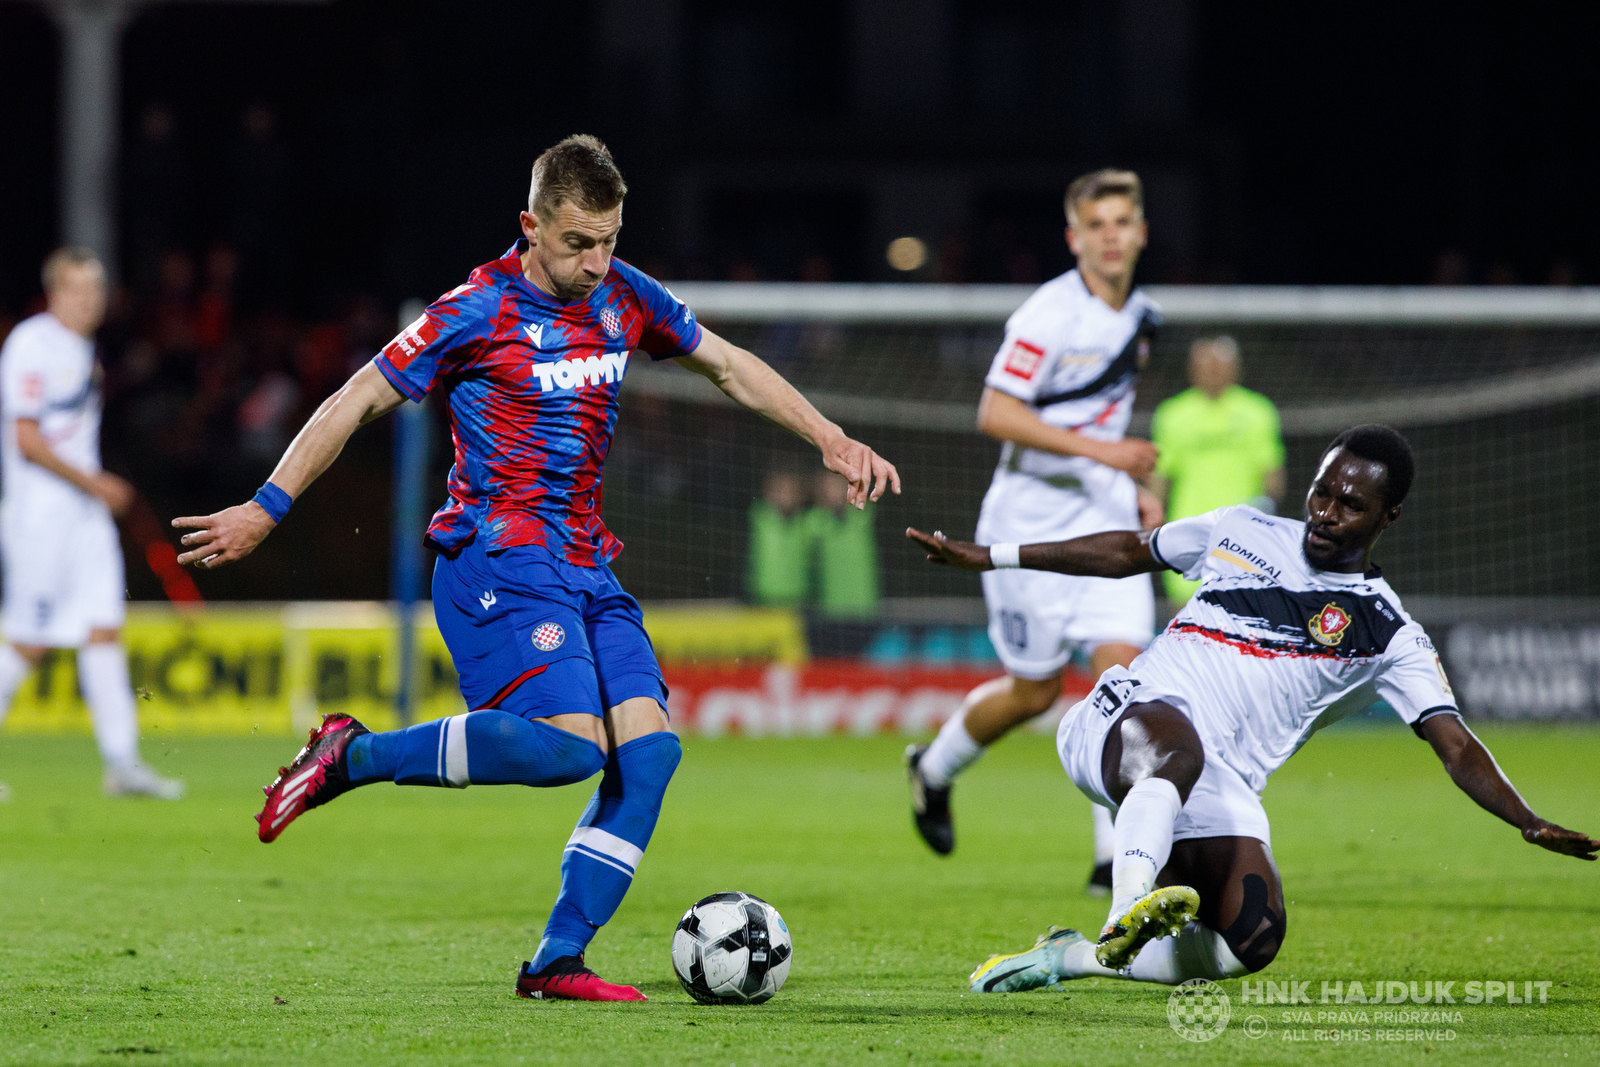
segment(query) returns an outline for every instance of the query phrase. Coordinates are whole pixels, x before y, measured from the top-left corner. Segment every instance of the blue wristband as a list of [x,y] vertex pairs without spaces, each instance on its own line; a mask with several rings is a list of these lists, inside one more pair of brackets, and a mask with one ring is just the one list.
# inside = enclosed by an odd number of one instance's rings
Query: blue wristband
[[287,514],[293,502],[289,495],[269,480],[260,488],[252,499],[265,510],[275,523],[280,523]]

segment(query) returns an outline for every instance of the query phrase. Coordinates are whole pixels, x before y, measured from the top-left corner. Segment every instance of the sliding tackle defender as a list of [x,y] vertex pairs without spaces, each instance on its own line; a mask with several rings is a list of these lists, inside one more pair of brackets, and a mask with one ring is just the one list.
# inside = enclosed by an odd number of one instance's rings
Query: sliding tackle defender
[[1016,568],[1116,577],[1172,569],[1202,583],[1183,609],[1132,666],[1107,669],[1090,695],[1067,712],[1057,732],[1057,750],[1068,776],[1092,802],[1115,811],[1112,906],[1097,944],[1072,929],[1052,928],[1027,952],[992,957],[969,977],[973,992],[1012,992],[1091,975],[1167,983],[1238,976],[1268,966],[1283,943],[1288,916],[1260,794],[1268,778],[1317,730],[1383,699],[1433,748],[1456,785],[1479,805],[1517,828],[1526,841],[1558,853],[1593,861],[1600,842],[1536,816],[1462,720],[1435,648],[1368,557],[1379,535],[1398,519],[1415,470],[1409,444],[1391,428],[1369,425],[1345,431],[1327,447],[1307,495],[1305,521],[1270,516],[1246,505],[1225,507],[1145,532],[1107,532],[1049,544],[980,546],[907,530],[932,561],[976,571]]

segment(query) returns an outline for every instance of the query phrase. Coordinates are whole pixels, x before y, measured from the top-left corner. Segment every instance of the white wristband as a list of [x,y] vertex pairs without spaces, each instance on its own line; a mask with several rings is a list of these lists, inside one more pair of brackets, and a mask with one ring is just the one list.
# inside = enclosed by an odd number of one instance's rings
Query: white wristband
[[1012,569],[1020,567],[1020,545],[1016,543],[1003,543],[989,546],[991,566],[996,569]]

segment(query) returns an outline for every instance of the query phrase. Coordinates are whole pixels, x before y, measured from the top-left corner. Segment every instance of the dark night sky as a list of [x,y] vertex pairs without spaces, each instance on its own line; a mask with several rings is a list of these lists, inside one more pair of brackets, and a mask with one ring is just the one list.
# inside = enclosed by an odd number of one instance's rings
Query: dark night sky
[[[504,3],[456,5],[343,0],[316,8],[165,4],[141,14],[124,36],[126,144],[152,101],[173,108],[184,167],[181,242],[197,249],[227,233],[236,191],[238,115],[252,100],[270,103],[281,115],[284,207],[275,231],[295,280],[286,298],[313,311],[361,289],[393,298],[442,291],[509,243],[533,155],[562,134],[585,129],[609,140],[633,186],[622,255],[668,275],[724,276],[730,257],[827,252],[840,279],[885,277],[871,199],[856,189],[878,172],[964,168],[960,194],[930,230],[980,226],[995,211],[1029,232],[1047,271],[1064,265],[1055,237],[1060,188],[1075,171],[1117,163],[1176,174],[1195,251],[1185,260],[1158,247],[1178,208],[1152,214],[1156,237],[1145,280],[1230,280],[1254,283],[1424,283],[1441,251],[1459,249],[1477,282],[1497,268],[1522,282],[1545,282],[1553,263],[1569,258],[1585,283],[1600,280],[1600,213],[1592,121],[1600,101],[1600,7],[1544,4],[1483,17],[1458,4],[1372,7],[1188,3],[1178,107],[1140,105],[1126,62],[1106,58],[1104,5],[949,0],[947,76],[912,122],[873,122],[875,82],[852,76],[849,39],[868,1],[815,5],[776,0],[753,14],[725,0],[684,0],[676,52],[651,52],[646,28],[616,24],[633,0],[586,6]],[[17,311],[36,292],[35,267],[54,239],[57,44],[51,24],[34,4],[0,1],[0,193],[8,207],[0,244],[0,306]],[[1124,52],[1142,39],[1129,22],[1163,18],[1163,0],[1130,0],[1115,6]],[[784,277],[789,260],[764,269]]]

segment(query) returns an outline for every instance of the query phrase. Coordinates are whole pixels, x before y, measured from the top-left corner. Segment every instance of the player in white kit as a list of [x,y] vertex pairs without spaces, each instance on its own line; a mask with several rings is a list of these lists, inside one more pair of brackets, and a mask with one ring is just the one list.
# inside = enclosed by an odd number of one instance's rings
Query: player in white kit
[[[1161,503],[1135,483],[1151,474],[1157,453],[1148,441],[1124,438],[1132,410],[1137,375],[1149,359],[1151,337],[1160,320],[1159,307],[1131,284],[1147,236],[1140,180],[1132,171],[1102,170],[1075,179],[1066,192],[1067,242],[1077,258],[1077,268],[1041,286],[1008,320],[1004,340],[986,378],[979,419],[980,429],[1005,442],[992,484],[983,502],[976,535],[980,543],[1052,541],[1109,530],[1136,530],[1160,523]],[[989,615],[989,636],[1007,674],[975,688],[929,746],[907,748],[914,825],[931,848],[946,855],[955,847],[949,803],[952,779],[1006,732],[1047,710],[1060,695],[1062,671],[1076,650],[1085,651],[1094,674],[1132,661],[1153,637],[1154,606],[1151,582],[1145,575],[1126,580],[999,570],[981,578]],[[1110,821],[1101,809],[1095,808],[1095,865],[1089,888],[1109,889]]]
[[1368,557],[1379,534],[1398,518],[1413,475],[1413,457],[1403,437],[1385,426],[1362,426],[1342,433],[1327,449],[1307,495],[1306,521],[1269,516],[1244,504],[1174,521],[1148,533],[1104,533],[1051,544],[978,546],[907,531],[936,561],[974,570],[1025,567],[1108,577],[1171,569],[1202,583],[1193,598],[1131,667],[1106,670],[1091,695],[1068,711],[1058,730],[1057,749],[1069,777],[1094,803],[1116,811],[1113,903],[1097,945],[1075,931],[1053,928],[1029,952],[992,957],[969,978],[973,992],[1013,992],[1092,975],[1175,984],[1193,978],[1221,979],[1260,970],[1273,960],[1285,937],[1287,915],[1260,794],[1269,776],[1318,730],[1382,699],[1433,748],[1456,785],[1482,807],[1519,829],[1526,841],[1562,854],[1593,860],[1600,842],[1534,815],[1459,715],[1450,686],[1432,644]]
[[17,324],[0,349],[0,561],[3,565],[3,643],[0,647],[0,721],[17,689],[48,648],[77,648],[79,678],[104,764],[104,791],[109,795],[145,795],[175,800],[183,795],[182,783],[160,777],[139,759],[137,718],[120,631],[124,618],[125,587],[121,547],[112,514],[128,506],[133,492],[126,482],[99,469],[100,371],[95,359],[93,336],[103,318],[106,299],[104,270],[92,252],[65,248],[49,256],[42,271],[48,309]]

